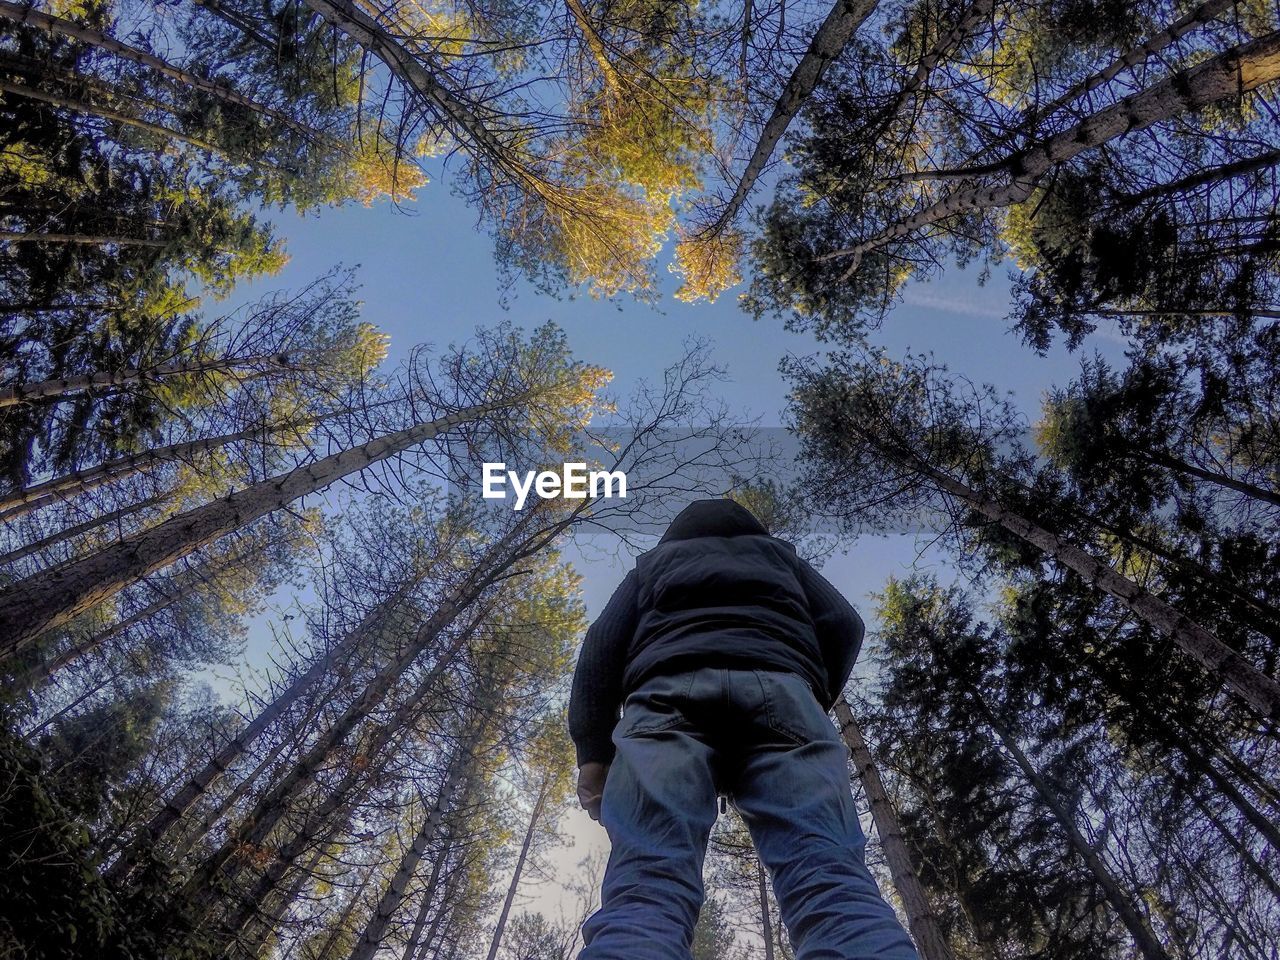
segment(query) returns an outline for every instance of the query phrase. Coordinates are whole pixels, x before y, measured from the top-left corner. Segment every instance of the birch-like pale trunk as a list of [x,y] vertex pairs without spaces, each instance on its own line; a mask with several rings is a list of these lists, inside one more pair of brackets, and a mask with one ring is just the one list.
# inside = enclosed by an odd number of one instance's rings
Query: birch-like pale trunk
[[812,39],[808,48],[795,67],[763,128],[730,199],[703,234],[717,234],[734,220],[769,161],[779,141],[818,85],[830,64],[836,60],[850,41],[857,29],[876,8],[878,0],[837,0]]
[[868,799],[877,833],[896,889],[901,899],[911,933],[922,960],[955,960],[953,952],[944,936],[911,860],[898,819],[868,746],[857,724],[848,701],[842,698],[834,707],[844,741],[850,750],[855,767]]
[[[142,829],[134,843],[113,865],[108,874],[116,877],[127,875],[142,849],[162,842],[168,834],[265,732],[274,726],[340,665],[345,663],[357,650],[362,640],[380,625],[391,611],[426,574],[425,569],[420,575],[404,583],[390,596],[372,608],[358,624],[300,674],[244,727],[232,737],[179,789],[167,799]],[[184,847],[189,849],[203,833],[194,830],[184,840]],[[250,777],[240,785],[241,793],[251,785],[254,778]],[[218,820],[214,817],[205,822],[209,830]]]
[[0,664],[30,647],[36,638],[106,600],[139,579],[304,496],[317,492],[338,480],[394,456],[456,426],[521,401],[522,397],[505,402],[469,407],[457,413],[392,433],[264,480],[179,515],[57,569],[22,580],[0,593],[0,623],[7,627],[0,645]]
[[453,840],[446,836],[440,851],[435,858],[429,875],[420,894],[420,905],[412,928],[407,938],[401,960],[414,960],[414,955],[422,937],[440,879],[441,874],[448,857]]
[[887,226],[852,247],[817,256],[818,260],[852,258],[841,280],[846,280],[857,270],[864,255],[906,235],[961,214],[1008,206],[1028,199],[1041,179],[1049,172],[1078,155],[1129,133],[1247,92],[1280,78],[1280,30],[1232,48],[1196,66],[1178,72],[1154,85],[1129,96],[1025,150],[1011,156],[997,166],[1009,179],[1004,183],[953,190],[916,213]]
[[494,931],[486,960],[496,960],[511,910],[538,825],[544,810],[549,795],[550,777],[548,776],[541,781],[535,804],[533,808],[514,869]]
[[426,814],[414,840],[404,851],[397,869],[382,896],[372,912],[349,960],[370,960],[381,945],[391,921],[402,905],[410,883],[426,850],[441,833],[447,813],[452,807],[454,795],[459,791],[471,768],[477,731],[472,730],[467,742],[460,744],[450,757],[448,770],[435,802]]
[[[512,546],[535,514],[529,512],[475,564],[457,587],[445,597],[396,659],[384,666],[290,770],[267,791],[219,849],[202,863],[185,886],[182,896],[207,910],[213,905],[210,894],[216,878],[232,879],[244,865],[236,861],[237,850],[261,848],[294,800],[363,720],[384,700],[392,687],[422,654],[520,555]],[[365,752],[376,757],[421,708],[422,703],[469,637],[474,622],[456,636],[389,719],[372,732]],[[278,851],[278,857],[265,871],[260,886],[270,891],[298,852],[294,848],[309,842],[306,824],[289,843]],[[307,822],[328,815],[363,774],[353,769],[334,787]],[[245,906],[251,910],[252,897]]]
[[1021,749],[1016,740],[995,716],[977,690],[971,689],[971,693],[988,725],[1066,834],[1070,848],[1084,863],[1108,901],[1128,930],[1138,950],[1146,960],[1172,960],[1144,917],[1082,833],[1069,810]]
[[222,435],[177,443],[121,456],[90,467],[21,488],[0,497],[0,519],[7,521],[68,498],[77,496],[104,484],[137,475],[163,463],[188,460],[231,444],[248,440],[264,440],[276,434],[299,430],[306,426],[314,425],[335,414],[269,426],[258,426]]

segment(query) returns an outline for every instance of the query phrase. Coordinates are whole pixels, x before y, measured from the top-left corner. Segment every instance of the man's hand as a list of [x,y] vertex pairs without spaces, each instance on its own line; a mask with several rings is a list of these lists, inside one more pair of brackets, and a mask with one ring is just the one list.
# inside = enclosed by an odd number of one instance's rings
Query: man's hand
[[590,762],[583,765],[579,770],[577,792],[579,802],[593,820],[599,821],[601,800],[610,765],[597,762]]

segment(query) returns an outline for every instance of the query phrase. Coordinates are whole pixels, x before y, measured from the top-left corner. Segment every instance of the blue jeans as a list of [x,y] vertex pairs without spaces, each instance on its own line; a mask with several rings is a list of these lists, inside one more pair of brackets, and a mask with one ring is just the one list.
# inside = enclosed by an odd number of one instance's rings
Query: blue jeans
[[603,792],[601,820],[613,844],[602,887],[602,906],[583,925],[585,946],[578,960],[688,960],[703,893],[702,868],[718,794],[727,794],[739,812],[772,879],[781,914],[799,960],[918,960],[913,946],[864,864],[865,842],[849,784],[848,751],[805,679],[790,672],[708,668],[650,678],[628,696],[612,737],[617,749]]

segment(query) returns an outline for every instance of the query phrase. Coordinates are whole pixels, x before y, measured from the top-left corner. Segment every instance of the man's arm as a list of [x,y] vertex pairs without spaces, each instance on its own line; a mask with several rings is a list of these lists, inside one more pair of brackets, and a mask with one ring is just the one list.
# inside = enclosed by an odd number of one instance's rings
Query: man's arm
[[615,750],[611,739],[622,697],[622,679],[626,664],[626,655],[637,625],[637,578],[633,569],[623,580],[598,618],[587,631],[574,674],[568,716],[569,729],[575,745],[579,768],[589,763],[610,764]]
[[801,560],[801,582],[809,602],[810,613],[814,623],[820,652],[830,685],[823,707],[830,710],[848,681],[863,642],[865,627],[861,618],[839,591],[806,562]]

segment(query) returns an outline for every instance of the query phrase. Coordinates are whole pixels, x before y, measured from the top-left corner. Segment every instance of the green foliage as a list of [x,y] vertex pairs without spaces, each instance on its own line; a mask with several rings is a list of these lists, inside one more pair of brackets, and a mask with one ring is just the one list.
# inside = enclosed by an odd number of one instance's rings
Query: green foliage
[[97,957],[118,933],[117,903],[108,885],[99,876],[94,862],[92,838],[82,819],[48,791],[41,778],[42,762],[37,752],[12,735],[7,716],[0,742],[0,762],[5,789],[0,797],[0,838],[4,838],[0,866],[0,951],[7,957],[35,960],[48,957]]
[[[1159,83],[1257,35],[1221,10],[1217,17],[1191,16],[1177,3],[1070,0],[1044,4],[999,4],[992,15],[964,19],[965,7],[938,11],[932,3],[908,3],[885,13],[882,39],[865,30],[850,46],[806,106],[805,127],[795,131],[786,170],[752,247],[755,273],[746,306],[823,336],[856,337],[880,324],[908,281],[972,262],[987,268],[1011,259],[1018,293],[1013,319],[1029,345],[1043,352],[1062,333],[1072,348],[1097,329],[1099,313],[1117,317],[1123,332],[1156,344],[1173,329],[1194,340],[1200,307],[1244,318],[1277,302],[1273,205],[1277,192],[1274,114],[1269,86],[1193,113],[1166,96],[1146,129],[1092,141],[1093,121],[1127,97],[1151,93]],[[1059,135],[1086,148],[1039,161],[1036,151]],[[1177,75],[1173,90],[1185,97],[1195,80]],[[1153,57],[1142,46],[1150,36],[1160,49]]]
[[729,922],[724,904],[713,896],[704,900],[694,932],[692,947],[693,960],[730,960],[735,956],[734,950],[736,935]]

